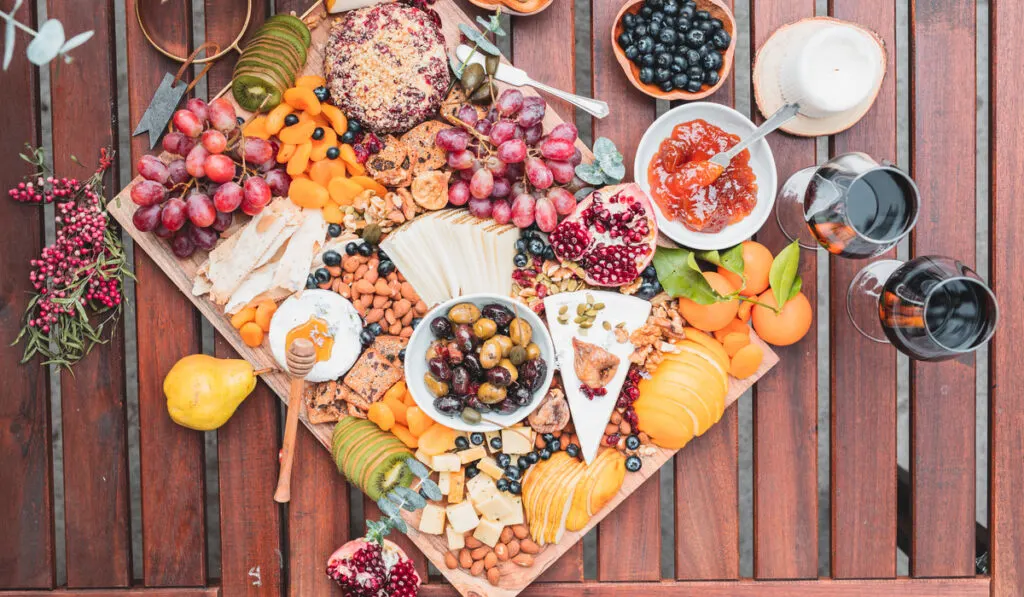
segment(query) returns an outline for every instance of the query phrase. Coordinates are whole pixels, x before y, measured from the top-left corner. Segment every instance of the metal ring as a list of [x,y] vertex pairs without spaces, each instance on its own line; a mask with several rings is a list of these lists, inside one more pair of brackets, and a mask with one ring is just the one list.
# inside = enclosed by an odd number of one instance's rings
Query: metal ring
[[[223,50],[202,59],[192,60],[192,64],[204,64],[211,63],[222,57],[232,51],[240,51],[238,43],[244,35],[248,27],[251,20],[252,10],[252,0],[247,0],[247,6],[246,17],[241,30],[231,43]],[[162,48],[151,36],[145,25],[140,8],[141,0],[134,0],[134,5],[137,21],[144,37],[154,49],[166,57],[180,63],[186,63],[190,58],[178,56]]]

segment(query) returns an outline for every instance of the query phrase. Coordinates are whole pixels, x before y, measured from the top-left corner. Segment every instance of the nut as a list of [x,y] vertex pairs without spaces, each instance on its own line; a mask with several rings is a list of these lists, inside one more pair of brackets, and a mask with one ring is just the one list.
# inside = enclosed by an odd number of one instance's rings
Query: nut
[[384,308],[390,301],[389,297],[378,295],[374,295],[372,299],[373,306],[376,308]]
[[470,568],[470,573],[474,576],[478,576],[483,573],[485,567],[483,562],[484,561],[481,560],[473,562]]
[[[499,540],[501,544],[507,544],[514,536],[511,528],[506,526],[502,531],[500,535]],[[495,549],[497,550],[497,546]]]
[[418,300],[418,302],[414,305],[413,309],[417,316],[424,316],[427,312],[427,306],[423,300]]
[[514,557],[520,553],[521,549],[520,544],[518,539],[512,539],[508,545],[508,557],[510,558]]
[[526,554],[534,554],[539,553],[540,547],[532,539],[528,538],[520,539],[520,547],[522,552]]
[[390,297],[390,289],[388,286],[386,281],[378,279],[374,285],[374,291],[379,295],[387,297]]
[[399,335],[402,330],[402,325],[398,322],[394,322],[388,329],[388,334],[395,336]]
[[403,298],[407,299],[411,301],[418,300],[418,296],[410,283],[406,282],[402,283],[400,292]]
[[473,560],[482,560],[491,550],[491,548],[485,545],[480,546],[472,550],[471,555]]
[[[468,548],[464,548],[460,550],[458,559],[459,561],[459,565],[463,568],[469,568],[473,563],[470,550]],[[466,542],[468,543],[468,537]]]
[[497,586],[500,580],[500,572],[497,567],[493,567],[488,569],[486,575],[488,582],[493,585]]
[[401,318],[411,311],[412,307],[412,303],[407,299],[403,298],[393,303],[393,310],[396,317]]
[[327,266],[326,268],[332,277],[339,277],[342,272],[340,266]]
[[371,268],[364,274],[363,279],[367,280],[368,282],[375,283],[379,280],[379,274],[375,268]]
[[534,562],[534,558],[530,554],[526,553],[522,553],[512,558],[512,562],[519,566],[524,568],[532,566]]
[[397,320],[394,312],[392,308],[387,308],[384,313],[384,317],[385,321],[387,321],[389,325],[394,324]]
[[364,294],[373,294],[375,288],[374,284],[369,282],[365,280],[360,279],[353,283],[352,289],[357,292],[361,295]]
[[448,569],[453,570],[457,568],[459,563],[455,555],[451,552],[447,552],[444,557],[445,564]]
[[384,315],[384,310],[379,308],[375,308],[368,311],[365,318],[367,324],[375,323],[380,321]]
[[485,566],[488,570],[493,568],[497,565],[498,559],[497,555],[493,551],[489,551],[484,557],[484,562]]
[[497,559],[502,562],[507,561],[510,559],[509,551],[508,546],[502,543],[498,543],[494,549],[494,553]]
[[362,264],[356,269],[354,273],[354,277],[358,279],[364,279],[366,275],[369,270],[368,266],[366,264]]
[[515,537],[520,540],[525,539],[529,536],[529,528],[522,524],[512,526],[512,530]]

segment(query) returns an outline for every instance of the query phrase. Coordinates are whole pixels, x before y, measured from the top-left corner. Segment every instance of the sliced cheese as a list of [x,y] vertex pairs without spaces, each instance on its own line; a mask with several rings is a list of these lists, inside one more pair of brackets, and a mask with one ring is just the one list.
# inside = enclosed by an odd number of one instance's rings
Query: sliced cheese
[[427,504],[423,510],[419,526],[419,531],[426,534],[441,535],[444,529],[446,514],[446,510],[435,504]]
[[478,462],[477,467],[481,472],[496,480],[501,478],[504,472],[502,468],[497,464],[493,458],[489,457],[485,457]]
[[448,473],[449,477],[448,500],[450,504],[456,504],[462,502],[464,498],[465,486],[465,472],[463,468],[456,472]]
[[415,458],[429,468],[433,470],[433,456],[427,454],[421,449],[417,449],[414,455]]
[[449,524],[445,529],[448,546],[450,551],[455,551],[463,549],[465,546],[465,537],[463,533],[458,532]]
[[470,502],[463,502],[459,504],[446,506],[446,510],[447,518],[453,530],[458,533],[464,533],[476,528],[480,521],[475,510]]
[[447,495],[450,493],[450,489],[451,477],[452,473],[448,472],[441,472],[437,484],[442,495]]
[[439,472],[454,472],[460,470],[461,466],[461,462],[458,454],[446,453],[433,456],[432,460],[433,464],[432,469]]
[[483,446],[473,446],[457,453],[462,464],[468,464],[486,457],[487,453]]
[[531,429],[524,427],[514,427],[501,430],[502,446],[502,451],[507,454],[526,454],[533,450],[533,442],[531,436]]
[[512,502],[507,494],[499,494],[480,504],[477,508],[483,518],[501,524],[505,526],[519,524],[523,524],[523,512],[522,507]]

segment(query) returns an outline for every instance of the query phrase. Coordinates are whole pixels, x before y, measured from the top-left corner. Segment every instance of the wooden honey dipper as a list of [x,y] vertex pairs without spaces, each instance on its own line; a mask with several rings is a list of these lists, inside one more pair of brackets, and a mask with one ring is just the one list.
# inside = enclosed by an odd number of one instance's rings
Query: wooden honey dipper
[[316,348],[310,340],[303,338],[297,338],[289,347],[286,359],[287,368],[291,378],[290,391],[288,403],[285,433],[282,447],[281,462],[278,484],[274,496],[274,500],[279,503],[286,503],[290,501],[290,481],[293,462],[300,407],[304,391],[305,378],[310,372],[316,363]]

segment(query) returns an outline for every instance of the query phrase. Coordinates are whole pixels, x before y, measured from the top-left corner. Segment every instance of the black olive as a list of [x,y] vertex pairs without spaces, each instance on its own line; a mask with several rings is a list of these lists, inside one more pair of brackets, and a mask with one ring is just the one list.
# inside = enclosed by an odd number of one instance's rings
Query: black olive
[[656,64],[658,67],[665,68],[669,67],[673,63],[671,54],[667,53],[662,53],[657,55],[656,60]]
[[650,18],[653,13],[653,9],[649,5],[645,5],[640,9],[639,14],[645,18]]
[[668,46],[665,44],[660,42],[656,42],[651,52],[656,56],[662,53],[664,53],[668,50]]
[[323,139],[325,133],[323,127],[318,127],[313,130],[312,137],[315,140],[319,140]]
[[699,66],[691,66],[687,71],[687,75],[689,79],[694,80],[700,81],[703,79],[704,73],[703,69]]
[[698,10],[695,14],[696,19],[701,21],[705,21],[711,19],[709,11],[703,10]]
[[622,21],[624,28],[628,30],[633,28],[636,23],[636,16],[631,13],[626,13],[623,17]]
[[668,92],[672,91],[674,87],[671,79],[666,79],[659,84],[660,89],[664,92]]
[[686,89],[688,92],[695,93],[701,91],[702,84],[700,79],[691,79],[688,83]]
[[373,254],[373,246],[365,242],[358,245],[357,251],[361,256],[368,257]]
[[718,29],[712,37],[712,41],[717,48],[724,50],[728,48],[731,42],[731,36],[723,29]]
[[672,45],[676,43],[677,39],[677,34],[674,30],[669,28],[665,28],[658,33],[658,38],[661,42],[668,45]]
[[714,71],[718,71],[722,66],[722,60],[721,55],[716,52],[712,52],[706,55],[705,55],[702,61],[702,65],[705,70]]
[[306,281],[305,288],[308,289],[313,289],[318,288],[318,283],[315,276],[313,274],[309,274]]
[[337,238],[342,233],[342,227],[338,224],[333,223],[328,225],[328,235],[333,238]]
[[681,15],[677,19],[676,25],[676,29],[680,34],[684,34],[692,27],[692,23],[690,19]]
[[332,250],[328,250],[323,254],[322,258],[325,265],[330,266],[337,266],[341,264],[341,255],[336,251]]
[[659,68],[655,70],[654,80],[659,83],[663,83],[671,80],[671,73],[669,69],[665,68]]
[[354,242],[348,242],[345,247],[345,251],[347,255],[352,256],[356,255],[358,251],[358,244]]
[[327,269],[323,268],[319,268],[313,273],[319,285],[320,284],[330,281],[331,276]]
[[640,60],[640,65],[644,67],[653,67],[655,63],[655,57],[653,53],[649,53],[642,56]]
[[698,28],[706,33],[710,34],[714,30],[713,26],[710,21],[699,21],[697,27]]
[[619,35],[618,40],[619,46],[623,48],[627,47],[631,45],[633,41],[633,36],[627,31],[625,31]]
[[530,259],[523,253],[517,253],[513,259],[513,264],[517,267],[521,268],[526,266]]
[[446,395],[435,399],[433,403],[435,408],[440,412],[445,414],[454,415],[462,410],[463,406],[462,401],[457,397]]
[[377,270],[380,276],[387,276],[395,271],[395,266],[393,261],[387,260],[383,260],[379,262]]
[[687,74],[681,73],[673,76],[672,81],[673,86],[677,89],[685,89],[686,85],[688,83],[688,79]]
[[644,84],[649,84],[653,81],[654,77],[654,71],[649,67],[644,67],[639,70],[639,80]]
[[436,338],[444,340],[450,338],[453,332],[452,326],[449,320],[444,317],[436,317],[430,324],[431,331]]
[[706,33],[698,28],[691,28],[686,34],[685,39],[686,45],[692,48],[697,49],[705,43],[706,37]]
[[653,39],[645,34],[637,40],[636,45],[637,50],[642,54],[647,54],[653,49],[654,43]]
[[718,71],[706,71],[704,77],[704,82],[710,86],[714,86],[719,82],[720,78]]
[[702,60],[702,57],[698,51],[693,49],[687,49],[686,52],[686,57],[687,61],[690,66],[699,66]]

